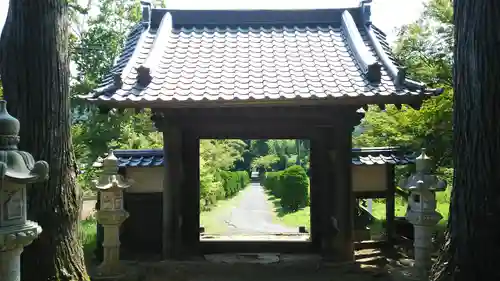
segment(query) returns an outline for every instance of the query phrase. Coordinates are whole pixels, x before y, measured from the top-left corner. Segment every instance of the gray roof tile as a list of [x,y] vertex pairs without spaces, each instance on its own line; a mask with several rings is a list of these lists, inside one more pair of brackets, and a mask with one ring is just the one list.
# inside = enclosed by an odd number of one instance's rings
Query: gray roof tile
[[387,147],[375,147],[371,148],[352,148],[352,163],[355,165],[380,165],[384,164],[405,165],[410,164],[415,162],[415,153],[406,153],[402,151],[397,148]]
[[[213,22],[189,24],[188,17],[196,18],[196,11],[171,11],[154,9],[148,27],[143,22],[137,25],[130,34],[120,58],[94,94],[85,97],[89,100],[116,103],[127,101],[151,105],[160,101],[162,105],[186,101],[249,100],[278,99],[329,99],[381,96],[425,95],[440,94],[439,90],[427,89],[422,84],[408,83],[406,78],[396,77],[401,74],[394,60],[384,34],[369,23],[360,22],[358,14],[362,10],[350,9],[351,13],[333,10],[324,10],[325,15],[330,13],[332,18],[316,13],[321,18],[314,18],[311,11],[297,11],[293,13],[298,24],[291,19],[272,23],[275,18],[281,19],[285,12],[271,11],[267,14],[260,14],[249,12],[223,11],[228,18],[217,25],[211,12],[199,13],[200,17],[209,19]],[[137,70],[142,66],[151,79],[140,79]],[[114,83],[113,74],[120,74],[122,84]],[[237,21],[238,14],[244,19]],[[261,22],[251,21],[257,17]],[[232,25],[222,23],[233,21]],[[155,21],[162,23],[155,26]]]
[[[373,148],[352,148],[352,165],[381,165],[385,164],[404,165],[414,163],[415,159],[414,154],[402,153],[396,148],[382,147],[377,147]],[[139,149],[135,150],[114,150],[113,153],[118,159],[119,163],[119,167],[159,167],[164,165],[164,153],[162,149]]]

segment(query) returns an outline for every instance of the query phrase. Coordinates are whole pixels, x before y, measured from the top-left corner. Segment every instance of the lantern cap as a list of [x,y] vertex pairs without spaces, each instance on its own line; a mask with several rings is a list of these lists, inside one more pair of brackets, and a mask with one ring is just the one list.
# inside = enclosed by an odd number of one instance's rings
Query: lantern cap
[[43,161],[35,161],[33,157],[30,153],[18,150],[17,145],[19,142],[19,138],[20,122],[8,113],[7,108],[7,102],[4,100],[0,100],[0,180],[11,181],[20,184],[26,184],[38,182],[46,180],[48,178],[49,166],[47,162]]

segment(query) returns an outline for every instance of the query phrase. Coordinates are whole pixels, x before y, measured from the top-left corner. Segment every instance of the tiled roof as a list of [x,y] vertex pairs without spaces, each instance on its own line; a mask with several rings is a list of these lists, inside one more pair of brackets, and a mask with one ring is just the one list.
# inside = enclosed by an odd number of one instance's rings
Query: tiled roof
[[121,167],[159,167],[164,165],[163,149],[138,149],[136,150],[114,150],[113,153],[117,158],[119,163],[118,166]]
[[151,107],[176,105],[197,102],[228,102],[254,100],[298,100],[345,99],[354,104],[364,105],[367,101],[384,103],[396,100],[401,103],[410,102],[410,97],[440,94],[440,90],[428,89],[421,83],[406,79],[404,70],[398,67],[391,53],[384,34],[369,22],[369,4],[348,9],[302,10],[263,10],[203,11],[157,9],[145,4],[143,8],[143,21],[134,27],[116,64],[95,92],[86,96],[89,101],[114,104],[121,103],[125,105],[138,104]]
[[415,162],[415,157],[414,153],[405,153],[401,151],[397,148],[387,147],[375,147],[371,148],[352,148],[352,163],[355,165],[379,165],[384,164],[405,165],[410,164]]
[[[385,164],[406,165],[414,162],[415,157],[412,155],[398,153],[396,148],[378,147],[380,148],[353,148],[353,152],[352,163],[355,165],[380,165]],[[114,150],[113,152],[119,161],[119,167],[159,167],[164,165],[163,149],[145,149],[143,150]]]

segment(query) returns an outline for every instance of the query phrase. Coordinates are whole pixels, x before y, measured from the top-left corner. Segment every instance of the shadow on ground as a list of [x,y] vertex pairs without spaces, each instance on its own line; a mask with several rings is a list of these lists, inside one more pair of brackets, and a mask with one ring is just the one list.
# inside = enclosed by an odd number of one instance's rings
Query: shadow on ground
[[267,198],[269,202],[272,202],[276,216],[279,218],[281,218],[289,214],[297,212],[304,209],[305,208],[300,208],[297,210],[290,210],[283,207],[280,202],[280,199],[271,193],[271,191],[267,190],[266,191],[266,195],[268,196]]
[[123,281],[161,281],[165,280],[178,281],[258,281],[336,281],[356,281],[389,280],[399,281],[404,279],[395,278],[394,273],[402,270],[405,266],[403,261],[407,258],[395,250],[383,249],[365,249],[356,251],[356,263],[331,263],[322,261],[320,257],[315,255],[300,255],[262,254],[267,257],[260,263],[256,261],[258,254],[247,254],[243,255],[233,254],[226,254],[204,259],[189,261],[137,262],[124,262],[128,277]]

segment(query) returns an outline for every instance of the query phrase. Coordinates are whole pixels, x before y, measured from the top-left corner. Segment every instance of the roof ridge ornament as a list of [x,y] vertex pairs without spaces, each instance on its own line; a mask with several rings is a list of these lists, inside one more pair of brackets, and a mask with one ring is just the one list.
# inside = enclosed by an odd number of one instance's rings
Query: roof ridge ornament
[[360,4],[362,11],[362,15],[363,21],[366,25],[366,23],[371,23],[371,6],[372,0],[361,0],[360,3]]
[[406,78],[406,68],[402,66],[400,66],[396,68],[398,70],[395,78],[394,81],[397,86],[404,86]]
[[113,86],[117,88],[118,89],[122,87],[123,83],[121,76],[121,73],[113,73]]
[[136,69],[137,73],[136,80],[137,78],[137,84],[138,84],[143,87],[147,87],[152,80],[152,77],[150,72],[150,68],[149,68],[142,65]]

